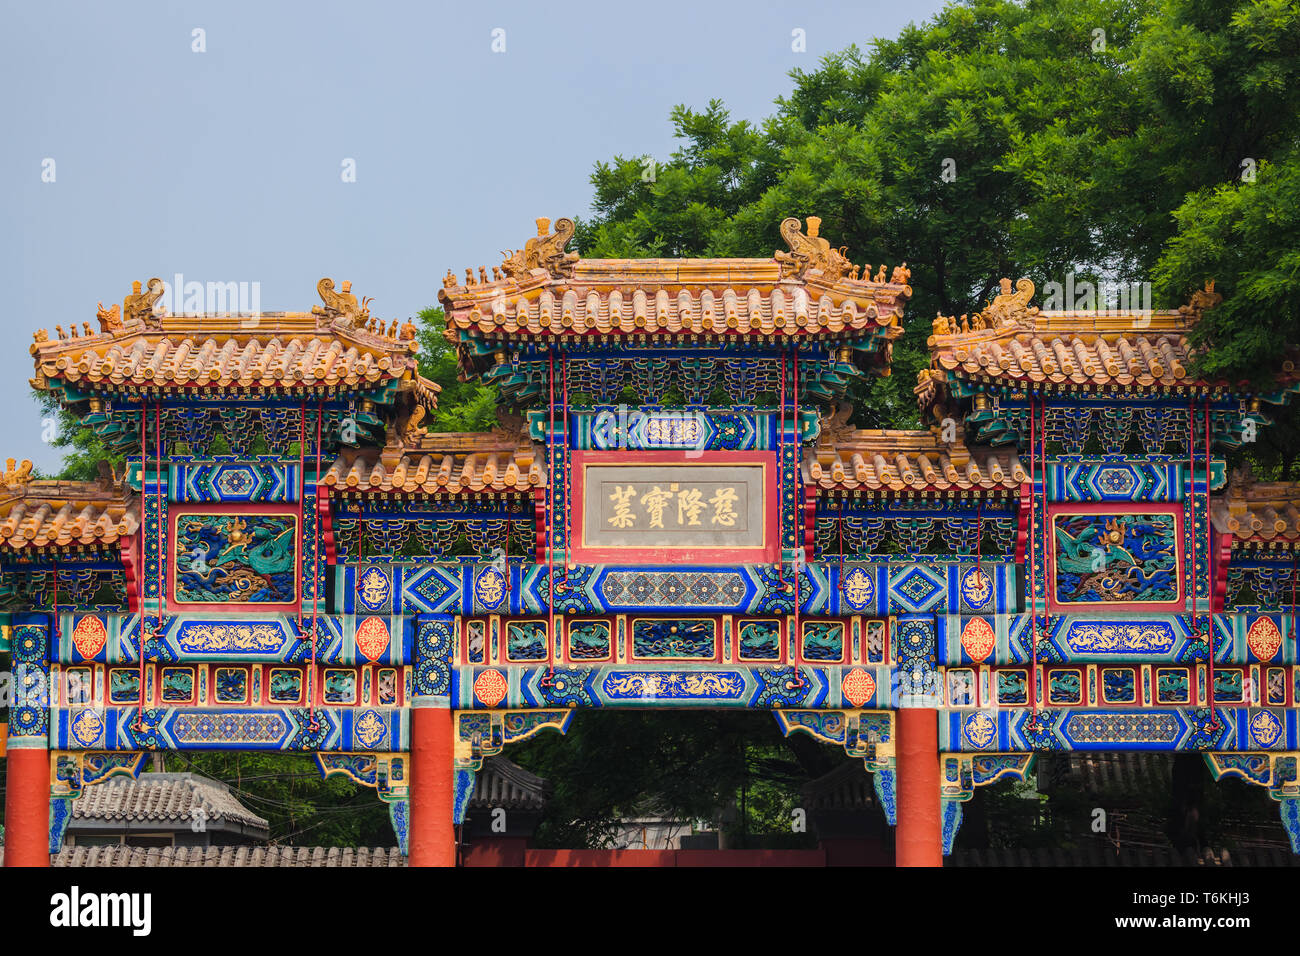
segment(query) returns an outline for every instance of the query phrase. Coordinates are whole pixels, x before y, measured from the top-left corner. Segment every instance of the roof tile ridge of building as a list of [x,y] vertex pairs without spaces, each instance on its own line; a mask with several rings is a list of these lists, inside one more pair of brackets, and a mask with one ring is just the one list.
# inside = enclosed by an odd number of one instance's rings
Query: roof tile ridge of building
[[494,755],[486,759],[484,770],[489,770],[503,779],[526,789],[545,790],[548,780],[501,755]]

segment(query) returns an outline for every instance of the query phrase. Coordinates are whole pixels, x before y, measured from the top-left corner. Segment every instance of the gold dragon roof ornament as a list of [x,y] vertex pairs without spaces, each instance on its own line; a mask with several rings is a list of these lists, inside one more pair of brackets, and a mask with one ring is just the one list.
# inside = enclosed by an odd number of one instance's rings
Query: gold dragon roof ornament
[[345,328],[355,328],[364,326],[371,317],[368,307],[371,298],[364,298],[358,303],[357,297],[351,291],[351,281],[343,281],[338,292],[335,291],[334,281],[326,276],[317,282],[318,293],[324,302],[324,306],[312,306],[312,314],[330,319],[342,320]]
[[972,315],[951,316],[937,315],[932,324],[932,335],[940,336],[1009,328],[1014,326],[1033,327],[1033,317],[1039,314],[1039,308],[1029,306],[1035,291],[1035,284],[1027,278],[1020,278],[1013,289],[1011,279],[1003,277],[1000,281],[1000,293],[994,297],[986,308]]
[[24,487],[31,481],[32,461],[25,459],[19,465],[14,458],[8,458],[5,469],[0,475],[0,486],[10,489],[18,489]]
[[1193,292],[1187,304],[1180,306],[1178,310],[1180,314],[1187,316],[1194,322],[1199,320],[1201,313],[1205,310],[1213,308],[1221,302],[1223,298],[1221,294],[1215,291],[1215,279],[1210,279],[1205,282],[1204,288]]
[[820,217],[810,216],[806,219],[807,235],[802,232],[798,217],[789,217],[782,221],[779,228],[780,233],[790,247],[790,252],[774,251],[774,257],[781,265],[781,277],[800,276],[810,270],[817,270],[832,281],[857,275],[857,267],[846,257],[847,246],[833,249],[827,240],[818,235],[821,222]]
[[[575,225],[572,219],[561,218],[556,221],[554,234],[550,233],[550,218],[541,217],[536,220],[537,236],[528,240],[522,250],[502,251],[504,258],[500,268],[505,275],[521,282],[529,278],[533,269],[545,269],[552,278],[572,278],[575,264],[579,258],[578,253],[565,253],[565,248],[575,232]],[[487,281],[485,274],[481,277],[484,285]]]
[[132,282],[133,292],[124,299],[122,314],[123,326],[128,327],[138,323],[149,329],[161,329],[162,313],[155,307],[164,294],[166,286],[161,278],[155,277],[148,280],[146,292],[141,290],[142,282],[136,281]]

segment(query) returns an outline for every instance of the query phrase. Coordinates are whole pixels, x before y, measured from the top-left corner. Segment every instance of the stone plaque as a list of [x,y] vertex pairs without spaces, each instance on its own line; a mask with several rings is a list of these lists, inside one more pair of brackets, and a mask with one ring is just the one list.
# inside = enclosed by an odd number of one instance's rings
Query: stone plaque
[[775,481],[775,457],[770,453],[576,452],[574,458],[573,552],[576,561],[610,563],[673,561],[714,563],[773,560],[776,546],[776,499],[769,492]]

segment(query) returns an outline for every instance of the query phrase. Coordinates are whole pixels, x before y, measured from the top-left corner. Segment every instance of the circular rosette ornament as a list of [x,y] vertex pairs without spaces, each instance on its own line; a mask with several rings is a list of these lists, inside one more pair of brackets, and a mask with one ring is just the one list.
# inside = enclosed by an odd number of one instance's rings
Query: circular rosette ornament
[[475,680],[474,685],[475,697],[483,704],[488,707],[496,707],[508,694],[508,684],[505,678],[498,670],[489,669],[481,672]]
[[842,692],[845,699],[855,707],[861,707],[875,696],[876,688],[876,682],[873,676],[866,670],[860,667],[855,667],[844,676],[842,684]]

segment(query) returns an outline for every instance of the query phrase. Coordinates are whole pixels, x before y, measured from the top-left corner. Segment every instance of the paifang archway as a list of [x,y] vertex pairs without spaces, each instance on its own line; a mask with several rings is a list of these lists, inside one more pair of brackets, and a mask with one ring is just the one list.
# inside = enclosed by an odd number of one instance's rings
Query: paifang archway
[[764,259],[587,260],[565,251],[573,223],[538,220],[538,234],[494,270],[446,276],[440,296],[462,372],[496,389],[502,426],[490,433],[431,433],[422,425],[439,392],[415,370],[415,327],[380,321],[348,288],[323,279],[312,312],[230,316],[166,314],[161,279],[98,314],[100,331],[35,333],[36,380],[129,460],[127,471],[87,483],[38,481],[10,462],[0,506],[0,581],[18,693],[9,731],[6,865],[43,864],[60,836],[70,797],[112,774],[138,773],[147,750],[225,748],[315,752],[321,769],[376,789],[413,864],[452,864],[455,832],[483,758],[545,729],[564,731],[578,708],[735,707],[770,710],[782,729],[842,746],[872,769],[904,865],[940,864],[975,787],[1028,771],[1039,751],[1154,749],[1204,752],[1212,770],[1270,788],[1294,843],[1300,836],[1294,616],[1300,488],[1227,477],[1221,452],[1250,439],[1295,388],[1257,395],[1191,378],[1185,332],[1218,298],[1210,288],[1173,313],[1040,312],[1023,278],[974,316],[936,318],[916,393],[927,428],[914,431],[852,429],[845,397],[855,379],[886,373],[910,289],[908,268],[857,267],[822,239],[812,218],[780,224],[788,248]]

